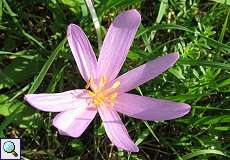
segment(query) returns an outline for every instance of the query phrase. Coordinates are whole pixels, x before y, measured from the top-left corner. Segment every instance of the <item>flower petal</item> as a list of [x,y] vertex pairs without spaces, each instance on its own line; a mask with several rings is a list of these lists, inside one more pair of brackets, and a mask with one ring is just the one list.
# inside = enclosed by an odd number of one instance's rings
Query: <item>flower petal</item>
[[68,109],[75,108],[80,106],[84,106],[87,107],[88,105],[88,104],[85,98],[80,98],[82,97],[81,95],[85,93],[84,90],[72,90],[64,92],[60,93],[48,94],[47,93],[41,94],[29,94],[25,95],[24,99],[31,105],[35,108],[44,111],[55,112],[59,112],[64,111]]
[[85,81],[88,81],[90,77],[91,76],[95,77],[96,71],[97,61],[93,50],[89,41],[87,37],[80,27],[74,24],[70,24],[68,27],[68,42],[76,62],[78,66],[80,72]]
[[113,108],[107,108],[103,106],[102,106],[98,108],[99,113],[103,121],[104,127],[107,134],[109,138],[112,142],[114,144],[119,148],[129,151],[134,152],[138,152],[139,150],[138,148],[133,142],[130,138],[127,131],[118,114]]
[[131,90],[154,78],[161,74],[161,73],[165,71],[169,68],[176,62],[179,57],[179,54],[177,53],[172,53],[158,58],[140,66],[122,75],[115,79],[113,83],[116,81],[120,81],[121,82],[120,87],[116,90],[119,92],[126,92]]
[[67,135],[73,137],[79,137],[83,133],[95,116],[97,112],[97,110],[92,108],[89,108],[82,106],[75,109],[68,110],[60,113],[55,116],[53,120],[53,125],[59,130],[60,134],[65,135]]
[[185,115],[190,111],[191,107],[187,104],[183,103],[179,103],[165,100],[156,99],[148,97],[135,95],[133,94],[124,93],[119,95],[116,99],[117,103],[114,107],[115,110],[128,116],[144,120],[168,120],[177,118],[181,117]]
[[119,72],[124,62],[127,55],[129,49],[135,36],[135,34],[137,30],[141,20],[141,17],[139,13],[134,9],[122,13],[115,18],[115,19],[108,30],[102,46],[98,61],[98,70],[99,74],[98,76],[100,77],[104,75],[108,75],[109,80],[111,80],[115,78]]

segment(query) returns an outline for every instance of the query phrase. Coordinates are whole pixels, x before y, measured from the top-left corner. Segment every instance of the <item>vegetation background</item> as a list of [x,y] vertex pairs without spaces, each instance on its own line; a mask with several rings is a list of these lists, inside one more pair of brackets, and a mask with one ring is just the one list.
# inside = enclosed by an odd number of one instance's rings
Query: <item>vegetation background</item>
[[220,160],[229,159],[230,143],[230,118],[229,114],[230,96],[230,37],[229,22],[230,0],[209,0],[205,1],[193,0],[97,0],[93,2],[101,24],[103,36],[116,15],[131,8],[135,8],[142,14],[142,22],[122,70],[123,73],[150,60],[167,53],[178,51],[181,57],[175,66],[160,76],[133,91],[138,94],[176,101],[189,103],[192,107],[190,114],[180,119],[161,122],[147,122],[134,119],[123,116],[123,121],[127,127],[130,135],[141,150],[137,153],[129,153],[117,149],[112,145],[105,133],[99,117],[88,128],[79,139],[59,135],[56,129],[51,125],[51,121],[55,114],[43,112],[34,109],[23,101],[23,96],[28,93],[55,92],[60,92],[76,88],[83,88],[85,84],[79,73],[68,45],[65,39],[67,24],[74,23],[82,27],[94,47],[94,51],[98,54],[96,33],[91,18],[84,0],[0,0],[0,137],[6,137],[21,138],[23,145],[22,154],[24,159],[42,160],[47,159],[64,159],[68,160],[81,159],[85,160],[90,159],[125,159],[136,160],[140,159],[163,160],[170,160],[174,159],[181,160],[193,159],[210,160]]

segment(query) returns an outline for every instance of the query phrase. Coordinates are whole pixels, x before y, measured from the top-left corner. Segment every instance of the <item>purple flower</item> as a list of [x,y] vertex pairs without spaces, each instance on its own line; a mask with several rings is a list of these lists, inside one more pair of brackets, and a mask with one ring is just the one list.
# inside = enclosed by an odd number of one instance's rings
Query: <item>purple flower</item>
[[122,13],[115,18],[108,31],[104,41],[98,61],[87,37],[79,26],[72,24],[68,25],[68,41],[74,57],[77,63],[80,72],[83,78],[87,83],[86,89],[77,89],[55,94],[27,94],[24,99],[34,107],[42,111],[57,112],[61,112],[54,117],[53,124],[59,131],[59,133],[73,137],[78,137],[82,134],[98,112],[103,122],[105,130],[110,140],[119,148],[129,151],[138,152],[138,148],[129,137],[128,133],[117,112],[119,112],[131,117],[144,120],[169,120],[184,116],[190,111],[190,106],[184,103],[180,103],[157,99],[126,93],[131,90],[156,77],[166,70],[176,62],[179,57],[179,53],[174,53],[158,58],[136,68],[118,77],[117,76],[124,62],[141,20],[141,15],[134,9]]

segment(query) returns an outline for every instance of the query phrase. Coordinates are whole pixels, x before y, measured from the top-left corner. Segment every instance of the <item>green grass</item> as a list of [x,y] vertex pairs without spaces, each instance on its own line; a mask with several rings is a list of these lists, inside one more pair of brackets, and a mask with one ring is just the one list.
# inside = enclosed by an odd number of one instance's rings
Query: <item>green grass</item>
[[127,9],[136,8],[142,14],[142,22],[122,70],[123,73],[146,62],[166,53],[178,51],[181,56],[179,61],[169,70],[160,76],[133,91],[137,94],[187,103],[192,106],[191,112],[183,118],[161,122],[142,121],[123,116],[123,121],[128,129],[130,135],[140,148],[140,153],[128,153],[122,150],[118,150],[109,141],[101,124],[100,118],[96,117],[95,122],[90,125],[79,139],[59,135],[56,129],[51,124],[54,113],[41,112],[34,109],[22,100],[26,93],[60,92],[76,88],[82,88],[86,85],[80,75],[66,40],[66,28],[71,22],[81,26],[90,40],[98,56],[97,36],[93,23],[84,0],[37,0],[33,1],[23,0],[19,1],[1,0],[0,5],[0,137],[20,137],[23,142],[22,154],[24,159],[112,159],[145,159],[170,160],[174,159],[183,160],[191,159],[212,160],[226,160],[230,158],[230,111],[229,107],[230,101],[230,21],[229,16],[230,4],[229,0],[214,0],[210,1],[188,0],[157,0],[153,1],[147,0],[98,0],[93,2],[101,25],[103,37],[115,16]]

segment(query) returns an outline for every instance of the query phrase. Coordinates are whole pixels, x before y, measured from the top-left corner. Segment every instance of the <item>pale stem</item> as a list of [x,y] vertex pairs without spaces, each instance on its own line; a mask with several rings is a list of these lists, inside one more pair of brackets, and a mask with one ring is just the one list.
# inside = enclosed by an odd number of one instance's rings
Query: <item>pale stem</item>
[[94,26],[96,30],[97,37],[98,43],[98,47],[99,53],[102,45],[102,40],[101,33],[100,24],[94,8],[91,0],[85,0],[86,3],[92,18],[94,25]]

